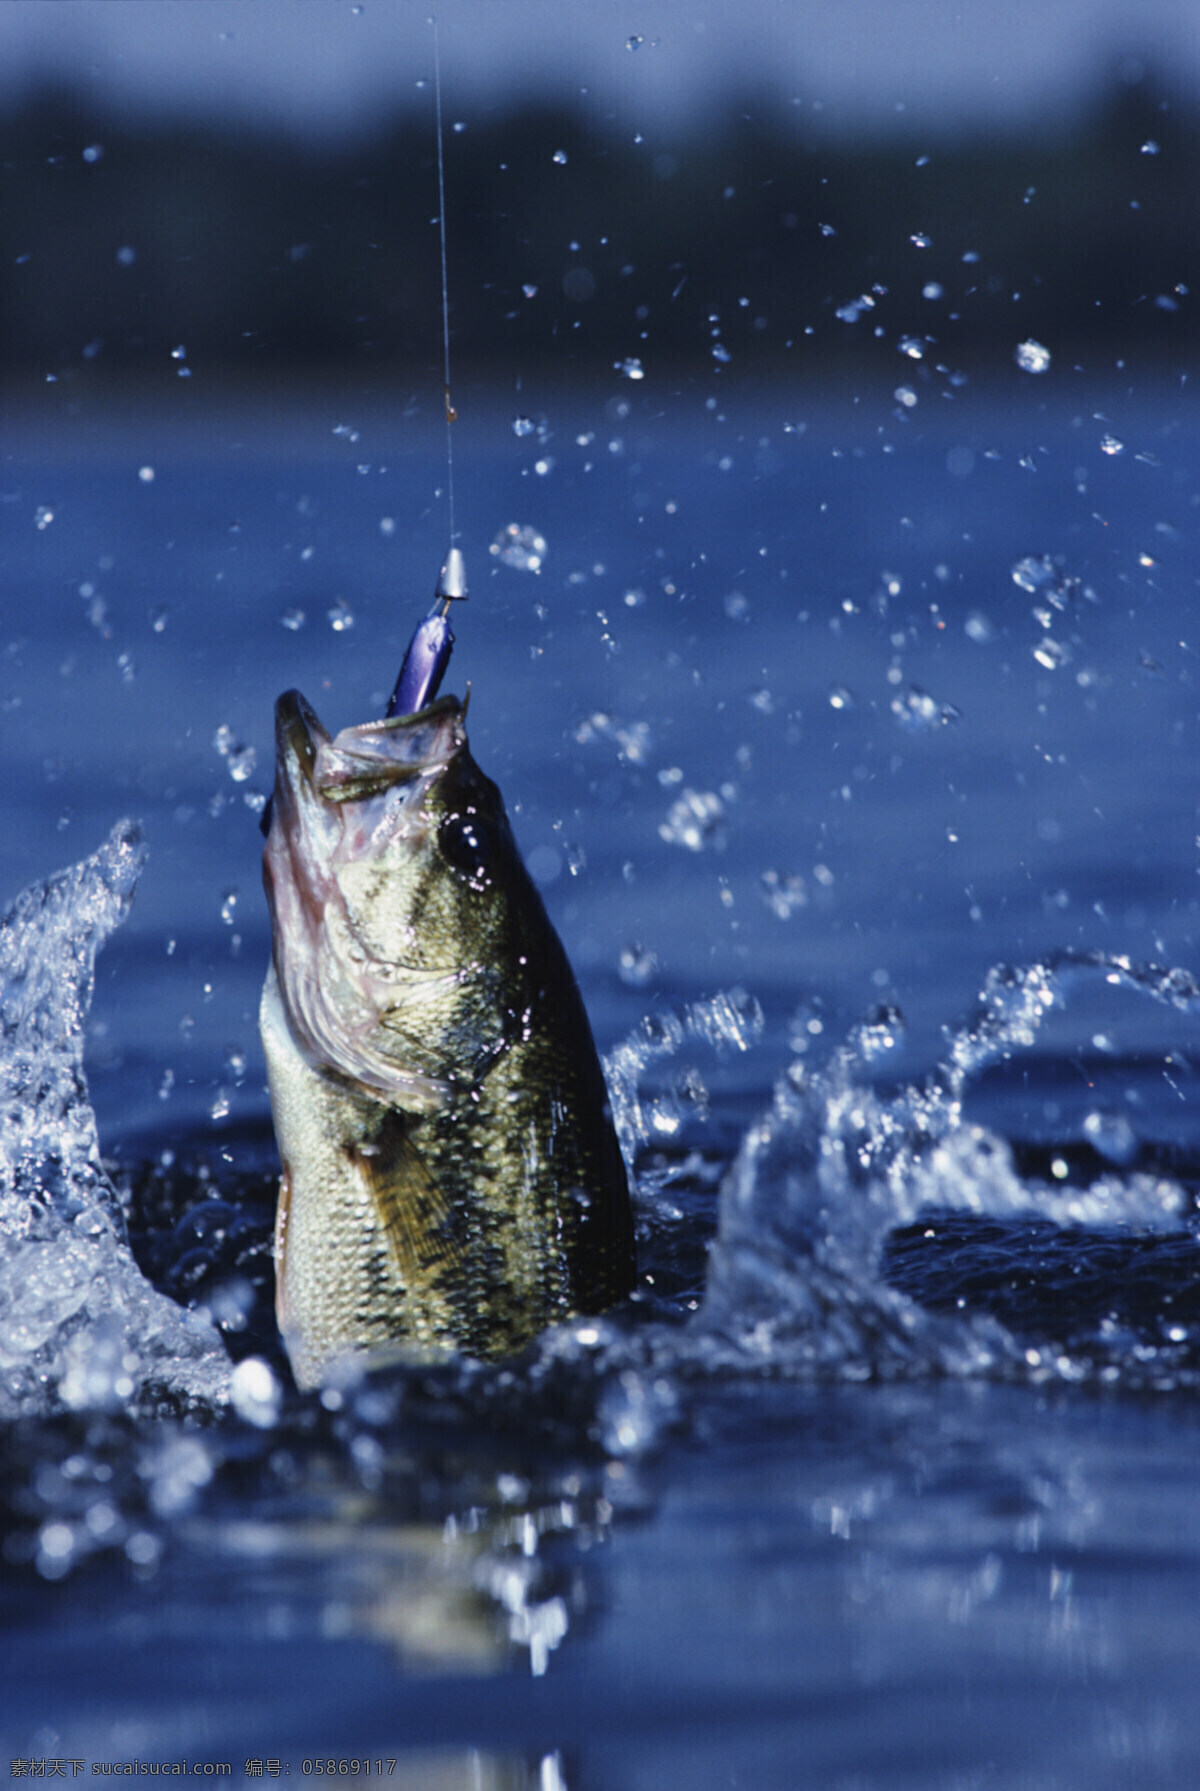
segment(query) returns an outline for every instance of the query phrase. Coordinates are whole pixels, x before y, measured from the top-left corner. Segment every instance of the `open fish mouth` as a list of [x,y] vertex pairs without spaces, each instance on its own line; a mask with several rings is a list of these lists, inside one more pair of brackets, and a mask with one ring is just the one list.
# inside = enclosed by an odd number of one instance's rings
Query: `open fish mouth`
[[[264,858],[264,882],[272,919],[274,970],[293,1032],[312,1064],[394,1098],[406,1079],[370,1045],[388,994],[389,969],[376,959],[351,922],[341,881],[345,868],[378,859],[392,847],[419,846],[436,819],[427,812],[426,798],[466,747],[463,705],[453,696],[442,697],[414,715],[368,722],[331,736],[301,692],[290,689],[276,704],[276,777]],[[434,1108],[445,1102],[447,1090],[432,1078],[413,1077],[406,1091],[416,1105]]]
[[359,800],[391,787],[424,778],[428,787],[466,743],[465,706],[452,696],[444,696],[416,714],[374,721],[341,730],[332,738],[303,694],[289,689],[276,703],[276,794],[305,787],[331,803]]
[[[268,896],[284,852],[297,886],[325,881],[320,871],[361,852],[382,824],[394,832],[419,827],[425,797],[466,743],[463,705],[448,695],[415,715],[371,722],[344,729],[332,738],[303,694],[291,689],[278,699],[276,710],[276,778],[267,838]],[[348,808],[347,804],[367,804],[364,812]]]

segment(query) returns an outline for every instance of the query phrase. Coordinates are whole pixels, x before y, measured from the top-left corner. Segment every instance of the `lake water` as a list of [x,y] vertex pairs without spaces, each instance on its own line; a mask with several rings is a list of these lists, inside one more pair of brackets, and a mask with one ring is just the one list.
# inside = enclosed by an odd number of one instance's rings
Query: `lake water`
[[[269,1315],[272,1146],[254,1014],[270,941],[258,870],[276,694],[296,684],[332,728],[380,713],[447,544],[437,407],[331,393],[235,402],[191,390],[176,412],[57,392],[4,423],[0,507],[7,584],[0,677],[5,898],[68,864],[91,866],[22,905],[3,936],[5,1139],[0,1275],[6,1658],[0,1725],[11,1759],[230,1762],[233,1777],[384,1775],[402,1786],[1004,1788],[1191,1787],[1200,1773],[1200,1544],[1197,1019],[1196,407],[1185,385],[1016,370],[990,391],[928,379],[897,404],[888,379],[808,402],[800,389],[685,386],[457,394],[456,501],[471,588],[448,688],[470,682],[472,751],[499,784],[586,995],[637,1184],[642,1284],[632,1312],[548,1335],[515,1365],[374,1377],[303,1400],[290,1390]],[[126,1204],[133,1257],[111,1216],[114,1183]]]

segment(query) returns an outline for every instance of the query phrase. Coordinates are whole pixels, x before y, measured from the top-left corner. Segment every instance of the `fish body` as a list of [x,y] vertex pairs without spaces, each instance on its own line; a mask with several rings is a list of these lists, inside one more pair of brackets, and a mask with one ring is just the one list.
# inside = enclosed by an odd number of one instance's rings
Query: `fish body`
[[458,1351],[485,1358],[514,1352],[550,1323],[610,1306],[632,1290],[635,1256],[628,1188],[587,1017],[569,963],[519,855],[499,791],[470,757],[463,705],[447,695],[417,713],[349,728],[331,739],[302,695],[281,696],[276,709],[276,784],[263,863],[274,948],[259,1015],[282,1170],[276,1232],[277,1311],[298,1385],[311,1388],[338,1355],[393,1347],[418,1358]]

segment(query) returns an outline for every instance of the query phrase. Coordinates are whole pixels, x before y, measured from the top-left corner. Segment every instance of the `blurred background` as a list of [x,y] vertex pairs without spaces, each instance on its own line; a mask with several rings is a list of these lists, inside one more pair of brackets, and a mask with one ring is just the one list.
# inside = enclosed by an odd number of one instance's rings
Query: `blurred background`
[[[439,12],[447,136],[450,285],[456,369],[515,378],[527,367],[591,377],[634,355],[654,371],[707,368],[714,338],[739,357],[739,370],[826,381],[892,350],[868,314],[883,288],[974,375],[1009,363],[1013,342],[1028,334],[1093,359],[1113,355],[1139,306],[1139,354],[1180,358],[1190,351],[1200,243],[1192,215],[1199,171],[1200,19],[1189,0],[1056,0],[1056,4],[850,0],[833,8],[765,0],[728,3],[450,0]],[[440,362],[432,35],[425,6],[405,0],[72,0],[9,0],[0,10],[0,362],[9,381],[170,383],[174,348],[208,379],[353,374],[414,382]]]

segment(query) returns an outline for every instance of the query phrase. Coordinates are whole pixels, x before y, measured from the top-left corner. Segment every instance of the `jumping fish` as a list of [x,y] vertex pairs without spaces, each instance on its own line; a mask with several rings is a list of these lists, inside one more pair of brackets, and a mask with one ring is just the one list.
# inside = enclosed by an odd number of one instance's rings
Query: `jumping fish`
[[[278,1320],[299,1386],[313,1388],[336,1356],[391,1347],[416,1358],[457,1351],[488,1358],[516,1351],[549,1324],[612,1306],[633,1289],[634,1249],[628,1187],[587,1016],[569,962],[519,854],[499,791],[470,756],[463,704],[453,695],[433,699],[450,647],[430,614],[415,633],[388,717],[330,735],[299,691],[288,691],[276,705],[276,778],[263,861],[274,946],[259,1017],[282,1167],[275,1242]],[[438,592],[443,615],[462,573],[451,552]]]

